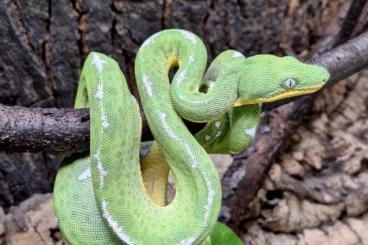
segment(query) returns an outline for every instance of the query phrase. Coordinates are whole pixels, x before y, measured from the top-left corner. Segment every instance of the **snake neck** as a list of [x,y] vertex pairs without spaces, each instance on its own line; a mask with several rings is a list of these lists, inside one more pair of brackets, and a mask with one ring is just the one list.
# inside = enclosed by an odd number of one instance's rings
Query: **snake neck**
[[174,78],[171,84],[170,92],[174,108],[181,116],[187,120],[200,123],[212,121],[219,118],[231,109],[238,96],[238,87],[240,78],[239,67],[244,57],[237,51],[229,50],[218,55],[208,68],[205,74],[201,73],[194,76],[187,74],[187,69],[184,65],[182,69],[179,62],[179,69]]

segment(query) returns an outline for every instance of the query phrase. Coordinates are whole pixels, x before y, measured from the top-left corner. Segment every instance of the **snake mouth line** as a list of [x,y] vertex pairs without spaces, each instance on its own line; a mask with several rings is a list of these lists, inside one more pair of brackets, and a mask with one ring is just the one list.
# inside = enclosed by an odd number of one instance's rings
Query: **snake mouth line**
[[320,86],[312,86],[314,87],[309,87],[301,89],[290,90],[286,90],[279,93],[276,93],[270,97],[269,98],[261,99],[263,103],[272,102],[278,100],[289,98],[291,97],[303,95],[313,93],[317,91],[322,87]]
[[235,101],[234,106],[235,107],[241,106],[244,105],[262,103],[268,103],[283,99],[312,93],[317,91],[323,86],[314,86],[305,88],[302,89],[286,90],[273,94],[269,97],[253,99],[244,99],[240,98]]

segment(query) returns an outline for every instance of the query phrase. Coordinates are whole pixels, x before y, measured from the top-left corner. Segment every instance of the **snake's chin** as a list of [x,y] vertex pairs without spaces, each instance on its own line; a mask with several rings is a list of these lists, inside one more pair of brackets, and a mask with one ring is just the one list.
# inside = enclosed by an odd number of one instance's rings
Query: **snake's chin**
[[234,106],[235,107],[246,105],[254,104],[267,103],[273,102],[275,101],[289,98],[308,94],[313,93],[317,91],[323,87],[319,85],[320,86],[315,86],[301,89],[289,90],[284,90],[280,92],[275,93],[268,97],[262,98],[251,99],[247,99],[239,98],[235,101]]
[[269,102],[273,102],[279,100],[285,99],[287,98],[299,96],[313,93],[319,90],[323,86],[319,85],[318,86],[314,86],[292,90],[286,90],[273,94],[271,97],[263,99],[261,102],[265,103]]

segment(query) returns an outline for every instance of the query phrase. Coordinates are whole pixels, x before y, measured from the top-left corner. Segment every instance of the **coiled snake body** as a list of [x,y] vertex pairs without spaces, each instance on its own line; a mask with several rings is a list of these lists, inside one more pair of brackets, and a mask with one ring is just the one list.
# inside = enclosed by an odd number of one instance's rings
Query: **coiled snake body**
[[[138,104],[129,91],[125,78],[116,62],[103,54],[92,52],[86,60],[82,72],[75,104],[76,108],[90,107],[90,156],[79,158],[75,155],[65,159],[57,175],[54,192],[55,211],[64,237],[72,244],[199,244],[208,237],[218,217],[221,204],[221,189],[219,177],[211,160],[206,152],[235,153],[242,151],[248,146],[254,136],[260,115],[260,103],[313,92],[319,89],[329,77],[328,72],[322,67],[304,64],[291,57],[277,57],[270,55],[259,55],[248,58],[233,50],[224,51],[213,62],[204,75],[207,59],[205,46],[197,36],[188,31],[172,29],[159,32],[144,42],[137,55],[135,63],[136,78],[145,115],[156,142],[151,148],[151,152],[143,160],[141,173],[139,153],[141,134],[141,124]],[[176,194],[172,202],[166,205],[165,200],[168,168],[166,162],[175,176],[176,184]],[[205,128],[193,137],[184,124],[182,118],[195,122],[207,122]],[[174,67],[179,67],[170,85],[169,70]]]

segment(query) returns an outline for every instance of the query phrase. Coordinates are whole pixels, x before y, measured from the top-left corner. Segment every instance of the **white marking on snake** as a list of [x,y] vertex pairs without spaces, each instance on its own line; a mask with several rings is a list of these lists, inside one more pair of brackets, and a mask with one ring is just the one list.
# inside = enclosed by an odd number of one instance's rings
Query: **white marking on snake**
[[185,78],[186,73],[186,69],[185,69],[179,73],[177,77],[177,84],[180,85],[180,84]]
[[244,55],[241,53],[237,51],[235,51],[232,56],[234,58],[244,58]]
[[120,226],[118,222],[114,220],[110,213],[108,212],[107,205],[108,205],[107,201],[103,200],[102,203],[102,214],[103,216],[106,220],[109,225],[118,237],[124,242],[129,245],[134,245],[134,243],[129,236],[125,233],[124,232],[122,226]]
[[195,169],[193,168],[198,168],[199,166],[199,164],[196,158],[193,153],[193,152],[188,144],[185,144],[185,147],[190,157],[190,159],[192,163],[192,168]]
[[[106,115],[105,110],[103,106],[103,102],[100,98],[99,105],[100,103],[100,108],[101,118],[102,124],[104,129],[108,128],[109,126],[108,120]],[[102,131],[101,132],[102,134]]]
[[170,128],[167,123],[167,114],[163,112],[160,112],[159,115],[161,122],[162,125],[167,135],[172,138],[176,139],[178,138],[175,134]]
[[191,245],[195,242],[196,238],[195,237],[192,237],[185,239],[181,241],[178,245]]
[[82,173],[79,177],[78,179],[82,181],[88,180],[91,179],[91,174],[90,167],[87,167]]
[[94,156],[97,162],[97,168],[99,173],[100,181],[100,189],[102,189],[104,184],[104,177],[107,176],[107,173],[103,166],[102,161],[100,159],[100,149],[99,147]]
[[215,191],[210,180],[203,174],[203,176],[205,180],[207,188],[208,194],[207,203],[205,207],[204,206],[205,210],[204,222],[205,220],[204,226],[206,227],[208,226],[208,222],[210,213],[210,210],[213,204],[215,193]]
[[[95,65],[98,71],[99,75],[99,83],[97,86],[97,90],[95,96],[99,101],[100,112],[101,114],[101,118],[103,126],[105,129],[109,127],[109,125],[105,112],[102,99],[104,94],[104,90],[102,80],[102,73],[104,66],[107,62],[103,60],[99,57],[99,55],[94,53],[93,56],[92,66],[93,65]],[[102,130],[101,133],[103,132]]]
[[195,60],[193,55],[192,53],[189,57],[188,63],[190,64],[194,62]]
[[208,141],[212,138],[208,135],[205,135],[205,140]]
[[102,60],[99,56],[98,54],[94,53],[93,55],[93,59],[91,64],[96,66],[97,69],[99,73],[101,73],[103,69],[103,65],[106,64],[106,61]]
[[218,129],[221,125],[221,121],[219,121],[215,122],[216,129],[217,127]]
[[254,138],[256,133],[257,128],[255,127],[251,127],[253,128],[248,128],[244,129],[245,134],[249,135],[251,138]]
[[102,119],[101,117],[103,126],[105,129],[109,127],[108,119],[107,118],[105,114],[106,113],[102,114]]
[[96,98],[101,99],[103,98],[103,85],[100,83],[99,82],[95,96]]
[[196,36],[190,32],[188,31],[182,30],[180,31],[183,36],[194,44],[196,44],[197,40]]
[[[103,122],[103,126],[104,128],[108,128],[109,127],[109,123],[105,120]],[[106,119],[106,118],[105,117],[105,119]]]
[[149,78],[148,76],[144,75],[143,76],[143,82],[146,89],[147,93],[151,98],[153,94],[152,89],[152,82]]

